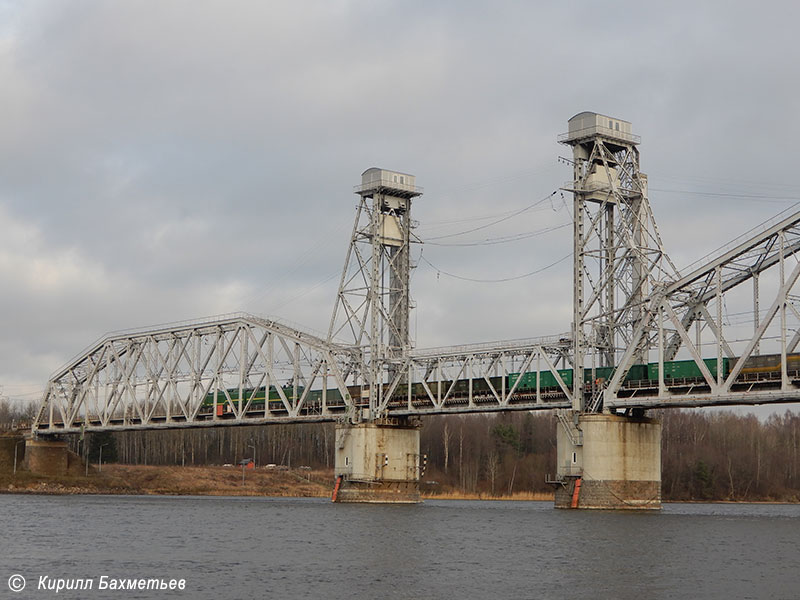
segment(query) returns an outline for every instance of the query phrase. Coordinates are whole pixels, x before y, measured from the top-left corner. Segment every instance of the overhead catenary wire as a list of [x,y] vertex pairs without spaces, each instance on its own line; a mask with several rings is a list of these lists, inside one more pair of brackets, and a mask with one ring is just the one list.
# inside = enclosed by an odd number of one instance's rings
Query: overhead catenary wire
[[[556,225],[531,232],[527,232],[467,242],[438,242],[434,240],[447,239],[483,230],[511,219],[531,210],[553,198],[559,191],[555,190],[529,205],[520,209],[505,214],[489,223],[466,230],[450,234],[423,239],[420,240],[427,245],[445,247],[466,247],[494,245],[522,240],[572,226],[571,222]],[[418,260],[424,262],[437,272],[437,277],[442,274],[455,279],[478,283],[500,283],[514,281],[533,276],[555,266],[570,257],[571,253],[546,266],[521,275],[494,279],[483,279],[467,277],[449,272],[438,267],[429,261],[421,252]]]
[[426,240],[422,240],[426,245],[446,247],[467,247],[493,245],[519,241],[568,227],[574,225],[570,222],[530,232],[526,232],[507,236],[503,236],[471,242],[454,242],[450,243],[432,242]]
[[[426,231],[439,230],[454,225],[465,223],[471,223],[503,218],[509,216],[513,216],[520,211],[518,209],[508,211],[498,212],[471,217],[466,217],[455,219],[427,221],[420,226],[422,230]],[[549,196],[550,204],[531,209],[527,212],[551,211],[557,212],[565,208],[560,204],[554,205],[552,201],[552,196]]]
[[748,199],[763,202],[773,202],[777,203],[786,202],[796,202],[800,201],[800,196],[780,196],[757,194],[739,194],[733,193],[711,192],[684,190],[667,189],[657,188],[651,188],[648,190],[663,193],[674,193],[715,197],[731,198]]
[[519,280],[538,274],[559,264],[573,255],[573,252],[548,265],[527,273],[521,275],[496,279],[483,279],[471,278],[457,275],[441,269],[432,263],[422,255],[420,255],[420,260],[423,261],[436,271],[449,277],[460,280],[477,283],[501,283]]
[[559,192],[556,190],[539,200],[521,209],[515,211],[491,222],[483,225],[459,232],[428,238],[429,241],[452,238],[488,228],[511,219],[532,209],[548,200]]
[[650,178],[651,182],[658,180],[667,180],[676,182],[680,184],[703,185],[712,185],[717,188],[725,186],[732,186],[737,190],[741,190],[748,187],[754,187],[760,190],[765,190],[769,188],[778,189],[793,193],[800,193],[800,189],[796,183],[782,183],[775,181],[761,181],[746,179],[737,179],[729,177],[689,176],[682,174],[678,176],[667,174],[650,172]]

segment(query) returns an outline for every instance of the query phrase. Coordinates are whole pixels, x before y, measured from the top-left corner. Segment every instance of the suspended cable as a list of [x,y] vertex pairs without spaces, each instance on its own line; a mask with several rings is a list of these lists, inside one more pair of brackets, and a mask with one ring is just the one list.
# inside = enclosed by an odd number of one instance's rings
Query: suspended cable
[[795,183],[789,184],[772,181],[762,181],[735,179],[728,177],[721,178],[717,177],[680,176],[666,175],[658,173],[651,173],[650,181],[663,180],[671,180],[680,183],[698,183],[706,185],[717,185],[721,184],[734,186],[738,189],[747,186],[755,186],[759,188],[776,188],[793,191],[799,189]]
[[[490,219],[497,219],[517,212],[517,210],[500,213],[496,213],[484,216],[436,222],[440,224],[430,224],[433,222],[427,221],[419,226],[419,229],[427,233],[444,229],[457,224],[473,223],[482,221],[486,221]],[[557,212],[563,209],[560,205],[557,208],[553,206],[551,201],[551,206],[541,206],[530,211],[531,213],[543,211],[550,211]]]
[[522,275],[498,279],[477,279],[465,277],[450,273],[435,266],[423,256],[421,254],[420,259],[437,271],[437,276],[440,273],[455,279],[472,282],[481,283],[499,283],[513,281],[529,277],[535,275],[555,266],[574,255],[571,253],[546,266]]
[[543,198],[528,206],[513,212],[506,216],[484,225],[460,232],[429,238],[431,240],[445,239],[458,236],[463,235],[484,229],[508,220],[532,209],[542,203],[548,200],[558,192],[554,191]]
[[426,220],[425,223],[420,227],[425,228],[440,228],[444,226],[458,224],[489,220],[490,219],[495,219],[506,216],[517,211],[516,210],[506,211],[499,213],[494,213],[480,216],[459,218],[460,219],[438,220]]
[[560,225],[550,227],[535,231],[493,238],[488,238],[484,240],[473,242],[462,242],[448,243],[430,242],[422,240],[426,245],[446,247],[464,247],[494,245],[522,240],[572,226],[572,223],[565,223]]
[[785,196],[778,196],[751,194],[738,194],[715,192],[707,192],[683,190],[675,190],[655,188],[649,188],[649,190],[664,193],[675,193],[706,196],[749,199],[770,202],[779,202],[800,201],[800,197],[796,196],[791,197]]

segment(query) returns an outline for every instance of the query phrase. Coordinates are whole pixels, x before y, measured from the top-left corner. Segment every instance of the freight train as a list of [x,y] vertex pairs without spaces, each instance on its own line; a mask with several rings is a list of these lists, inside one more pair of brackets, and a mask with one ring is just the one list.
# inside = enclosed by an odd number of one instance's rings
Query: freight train
[[[532,371],[488,378],[476,378],[471,380],[473,403],[478,405],[496,403],[495,392],[509,391],[516,385],[510,404],[534,401],[537,393],[537,378],[540,397],[546,402],[563,400],[565,396],[555,376],[549,371]],[[781,379],[781,354],[755,356],[748,358],[737,378],[737,383],[749,384],[756,383],[768,384]],[[270,386],[268,394],[265,387],[244,389],[241,399],[241,408],[247,407],[247,414],[268,412],[279,415],[288,412],[276,387]],[[703,386],[705,382],[699,367],[692,359],[664,362],[664,377],[666,385],[671,388]],[[648,389],[658,389],[658,363],[633,365],[626,375],[620,390],[620,395],[634,395]],[[448,402],[466,404],[469,398],[470,380],[462,379],[427,383],[434,396],[448,394]],[[408,385],[397,385],[390,406],[407,407],[409,400],[412,406],[421,407],[431,404],[428,393],[423,383],[413,383],[409,394]],[[230,418],[234,416],[232,407],[223,391],[206,395],[199,414],[207,417]],[[584,379],[587,390],[600,389],[613,375],[614,367],[584,369]],[[322,413],[322,390],[309,390],[301,411],[305,415]],[[349,386],[348,393],[357,406],[368,406],[368,391],[358,386]],[[327,389],[325,404],[330,409],[345,407],[345,403],[338,389]],[[296,398],[301,398],[306,390],[302,387],[285,386],[280,389],[290,404],[294,406]],[[800,354],[788,354],[787,369],[791,377],[800,379]],[[571,390],[573,383],[573,369],[562,369],[557,371],[565,386]],[[739,359],[724,357],[722,361],[722,377],[727,377]],[[703,359],[712,376],[716,378],[718,360],[714,359]],[[234,405],[239,404],[239,388],[226,390]]]

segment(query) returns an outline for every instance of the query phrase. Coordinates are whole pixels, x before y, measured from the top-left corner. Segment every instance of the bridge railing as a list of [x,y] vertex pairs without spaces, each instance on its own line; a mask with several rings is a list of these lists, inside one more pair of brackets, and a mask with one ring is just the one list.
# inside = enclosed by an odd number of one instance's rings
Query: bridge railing
[[426,348],[413,350],[410,354],[414,359],[420,359],[436,357],[455,356],[479,353],[484,354],[494,351],[501,352],[538,346],[569,346],[572,342],[571,334],[567,333],[533,338],[524,338],[509,340],[451,346]]

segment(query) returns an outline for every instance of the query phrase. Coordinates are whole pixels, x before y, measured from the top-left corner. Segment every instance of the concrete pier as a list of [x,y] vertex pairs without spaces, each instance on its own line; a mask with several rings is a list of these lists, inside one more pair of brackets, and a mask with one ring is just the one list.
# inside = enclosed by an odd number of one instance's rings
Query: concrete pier
[[578,417],[577,427],[571,434],[559,424],[557,436],[557,459],[558,479],[563,483],[556,487],[555,508],[656,510],[661,508],[661,423],[651,418],[636,418],[605,414],[583,414]]
[[76,463],[74,459],[70,461],[71,457],[67,447],[67,443],[62,441],[34,440],[26,440],[25,465],[26,469],[38,475],[61,476],[69,474],[70,462]]
[[392,419],[385,419],[380,421],[350,425],[337,425],[336,432],[335,472],[337,483],[335,501],[350,503],[416,503],[421,502],[419,488],[420,458],[420,446],[419,423],[415,421]]

